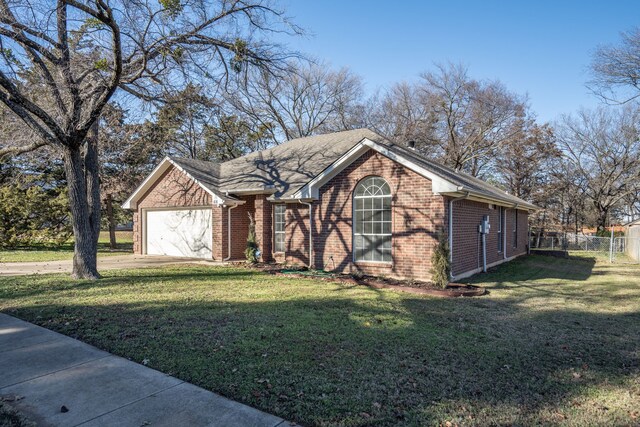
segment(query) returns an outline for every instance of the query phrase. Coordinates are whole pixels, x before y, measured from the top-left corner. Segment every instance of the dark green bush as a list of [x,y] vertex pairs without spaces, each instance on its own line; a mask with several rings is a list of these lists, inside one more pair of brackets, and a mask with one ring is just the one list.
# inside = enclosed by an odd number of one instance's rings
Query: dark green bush
[[449,258],[449,247],[448,240],[444,234],[441,234],[438,239],[438,244],[434,250],[431,260],[432,264],[432,281],[437,285],[444,288],[448,285],[450,277],[451,268]]
[[45,245],[58,246],[68,241],[72,233],[68,203],[68,198],[66,190],[56,194],[49,192],[38,186],[22,186],[18,184],[0,186],[0,247],[9,249],[37,245]]

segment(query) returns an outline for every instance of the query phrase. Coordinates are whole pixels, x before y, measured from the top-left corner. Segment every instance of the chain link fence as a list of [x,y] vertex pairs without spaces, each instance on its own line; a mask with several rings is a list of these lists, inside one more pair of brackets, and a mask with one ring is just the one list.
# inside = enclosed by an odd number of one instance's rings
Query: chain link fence
[[597,253],[603,255],[608,255],[611,261],[620,262],[640,262],[640,238],[634,237],[603,237],[572,233],[566,233],[553,236],[539,237],[532,234],[530,244],[531,249],[569,251],[577,251]]

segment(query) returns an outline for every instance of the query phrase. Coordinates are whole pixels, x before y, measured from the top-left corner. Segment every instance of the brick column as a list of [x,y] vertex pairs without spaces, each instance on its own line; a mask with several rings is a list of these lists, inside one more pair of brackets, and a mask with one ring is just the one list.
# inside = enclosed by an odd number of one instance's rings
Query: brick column
[[256,234],[261,252],[261,261],[265,262],[269,262],[273,260],[272,251],[272,205],[267,199],[266,201],[267,195],[257,195],[255,199],[255,211],[254,215],[256,228]]
[[226,209],[221,206],[214,206],[212,208],[212,244],[213,260],[220,261],[226,257],[227,249],[227,234]]
[[141,214],[138,210],[133,213],[133,250],[134,254],[138,255],[142,254],[142,234],[140,218],[141,218]]

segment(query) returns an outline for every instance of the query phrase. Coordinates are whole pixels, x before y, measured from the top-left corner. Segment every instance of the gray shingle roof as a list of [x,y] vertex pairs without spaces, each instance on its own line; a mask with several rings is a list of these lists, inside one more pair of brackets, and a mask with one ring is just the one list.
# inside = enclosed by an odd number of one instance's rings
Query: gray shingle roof
[[462,191],[470,191],[476,195],[487,197],[491,199],[496,199],[508,203],[517,204],[523,207],[537,208],[536,206],[526,201],[508,193],[480,179],[467,174],[442,165],[426,158],[418,153],[403,147],[387,142],[384,145],[393,152],[399,155],[410,159],[444,179],[464,188]]
[[209,162],[171,157],[171,159],[210,190],[224,199],[233,199],[234,192],[272,190],[276,198],[288,198],[341,157],[365,138],[384,146],[395,154],[418,164],[444,179],[464,188],[462,191],[470,191],[475,195],[532,208],[535,206],[475,177],[454,170],[427,159],[418,153],[390,142],[369,129],[358,129],[347,131],[295,139],[277,146],[222,163]]

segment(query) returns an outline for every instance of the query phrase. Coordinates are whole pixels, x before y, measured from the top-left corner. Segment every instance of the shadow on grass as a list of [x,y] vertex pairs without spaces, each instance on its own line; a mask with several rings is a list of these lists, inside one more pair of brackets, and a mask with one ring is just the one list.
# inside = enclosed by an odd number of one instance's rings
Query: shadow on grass
[[[178,287],[172,299],[154,299],[152,294],[142,294],[138,302],[79,304],[63,299],[57,304],[47,297],[35,304],[20,304],[7,312],[139,362],[148,358],[149,366],[304,425],[360,425],[435,424],[454,419],[460,424],[554,424],[553,413],[573,411],[573,403],[595,388],[625,387],[639,375],[640,313],[601,313],[562,309],[532,310],[521,305],[519,298],[491,299],[431,299],[384,293],[388,298],[377,298],[381,293],[359,287],[357,295],[334,294],[335,284],[322,284],[328,291],[291,294],[266,301],[240,290],[220,298],[195,299],[186,296],[201,279],[211,280],[211,286],[231,286],[216,284],[215,278],[241,281],[257,273],[250,271],[196,271],[188,275],[178,269],[162,274],[142,271],[129,278],[143,285],[161,279]],[[606,421],[615,424],[629,422],[626,411],[610,407],[605,413],[596,405],[584,405],[574,420],[588,424]],[[73,291],[86,291],[104,286],[122,285],[128,277],[123,275],[96,282],[73,284]]]
[[495,282],[495,288],[499,288],[506,283],[511,283],[538,280],[546,280],[550,283],[558,282],[559,280],[578,281],[586,281],[591,277],[596,262],[596,258],[590,257],[571,257],[567,259],[543,256],[539,255],[526,255],[507,263],[489,269],[487,273],[480,273],[464,280],[465,283],[474,283]]
[[[122,270],[104,271],[101,280],[72,280],[68,274],[49,275],[13,276],[0,277],[0,298],[6,301],[19,300],[24,298],[47,294],[55,294],[59,292],[76,290],[76,291],[99,290],[117,287],[142,287],[149,284],[159,284],[164,282],[164,286],[171,286],[177,281],[187,280],[193,283],[220,280],[244,280],[256,277],[259,273],[251,270],[225,269],[214,267],[186,267],[164,268],[151,267],[132,270]],[[21,282],[26,279],[33,282],[33,286],[25,287],[2,286]],[[43,282],[38,286],[38,282]]]

